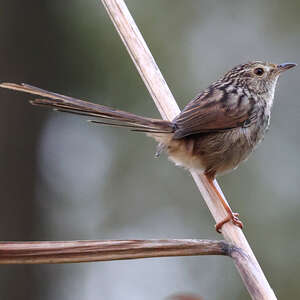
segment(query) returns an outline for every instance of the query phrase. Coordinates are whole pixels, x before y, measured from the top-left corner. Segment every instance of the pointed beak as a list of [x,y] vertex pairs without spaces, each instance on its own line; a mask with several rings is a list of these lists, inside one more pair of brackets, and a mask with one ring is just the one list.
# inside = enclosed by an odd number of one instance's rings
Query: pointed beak
[[279,72],[280,73],[290,69],[298,65],[294,63],[282,63],[284,64],[279,64],[277,65],[277,69]]

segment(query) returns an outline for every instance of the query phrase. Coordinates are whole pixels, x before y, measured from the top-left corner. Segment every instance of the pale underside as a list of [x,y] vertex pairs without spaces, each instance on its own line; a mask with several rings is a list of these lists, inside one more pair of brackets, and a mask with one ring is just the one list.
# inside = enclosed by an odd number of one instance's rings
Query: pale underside
[[255,147],[262,139],[264,132],[264,128],[256,128],[255,135],[251,126],[246,128],[240,127],[222,132],[218,132],[192,135],[182,139],[173,139],[173,134],[147,134],[163,145],[164,150],[167,152],[169,159],[177,165],[190,170],[194,170],[208,174],[220,174],[225,173],[234,169],[243,161],[248,158],[248,157]]

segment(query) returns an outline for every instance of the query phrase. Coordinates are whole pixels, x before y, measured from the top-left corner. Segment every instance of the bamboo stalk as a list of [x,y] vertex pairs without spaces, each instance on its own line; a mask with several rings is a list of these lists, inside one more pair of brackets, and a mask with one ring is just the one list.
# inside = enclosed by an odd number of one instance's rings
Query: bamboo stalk
[[[178,106],[161,73],[154,59],[130,13],[124,1],[122,0],[101,0],[106,9],[113,23],[128,51],[152,97],[161,115],[165,119],[172,120],[180,111]],[[222,233],[226,240],[244,251],[248,257],[247,264],[240,265],[235,261],[236,266],[253,300],[254,299],[277,299],[256,259],[242,231],[231,223],[227,223],[222,228]],[[203,175],[191,172],[196,184],[216,222],[223,220],[226,215],[224,208],[220,203],[216,194],[210,187],[207,178]],[[218,190],[222,193],[217,183]]]
[[230,256],[233,252],[234,247],[232,247],[224,241],[197,240],[195,239],[178,239],[160,240],[155,239],[151,240],[113,240],[91,241],[61,241],[29,242],[0,242],[0,264],[43,264],[66,263],[73,263],[120,260],[130,259],[178,256],[207,255],[225,255]]

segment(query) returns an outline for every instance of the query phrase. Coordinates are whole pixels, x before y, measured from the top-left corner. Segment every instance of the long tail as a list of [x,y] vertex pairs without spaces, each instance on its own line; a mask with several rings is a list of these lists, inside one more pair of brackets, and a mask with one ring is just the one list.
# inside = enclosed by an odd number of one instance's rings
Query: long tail
[[30,101],[31,104],[39,106],[50,107],[56,110],[66,112],[97,118],[89,121],[94,123],[120,127],[125,127],[135,131],[150,133],[171,133],[175,131],[171,122],[158,119],[154,119],[140,116],[134,114],[93,103],[81,100],[51,92],[26,84],[2,83],[0,87],[32,94],[46,98],[40,98]]

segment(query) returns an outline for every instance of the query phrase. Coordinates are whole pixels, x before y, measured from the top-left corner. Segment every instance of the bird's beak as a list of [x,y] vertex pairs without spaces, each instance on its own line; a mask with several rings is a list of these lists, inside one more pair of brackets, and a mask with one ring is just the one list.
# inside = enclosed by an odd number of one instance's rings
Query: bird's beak
[[282,63],[284,64],[279,64],[277,65],[277,69],[279,73],[283,72],[296,66],[298,65],[294,63]]

